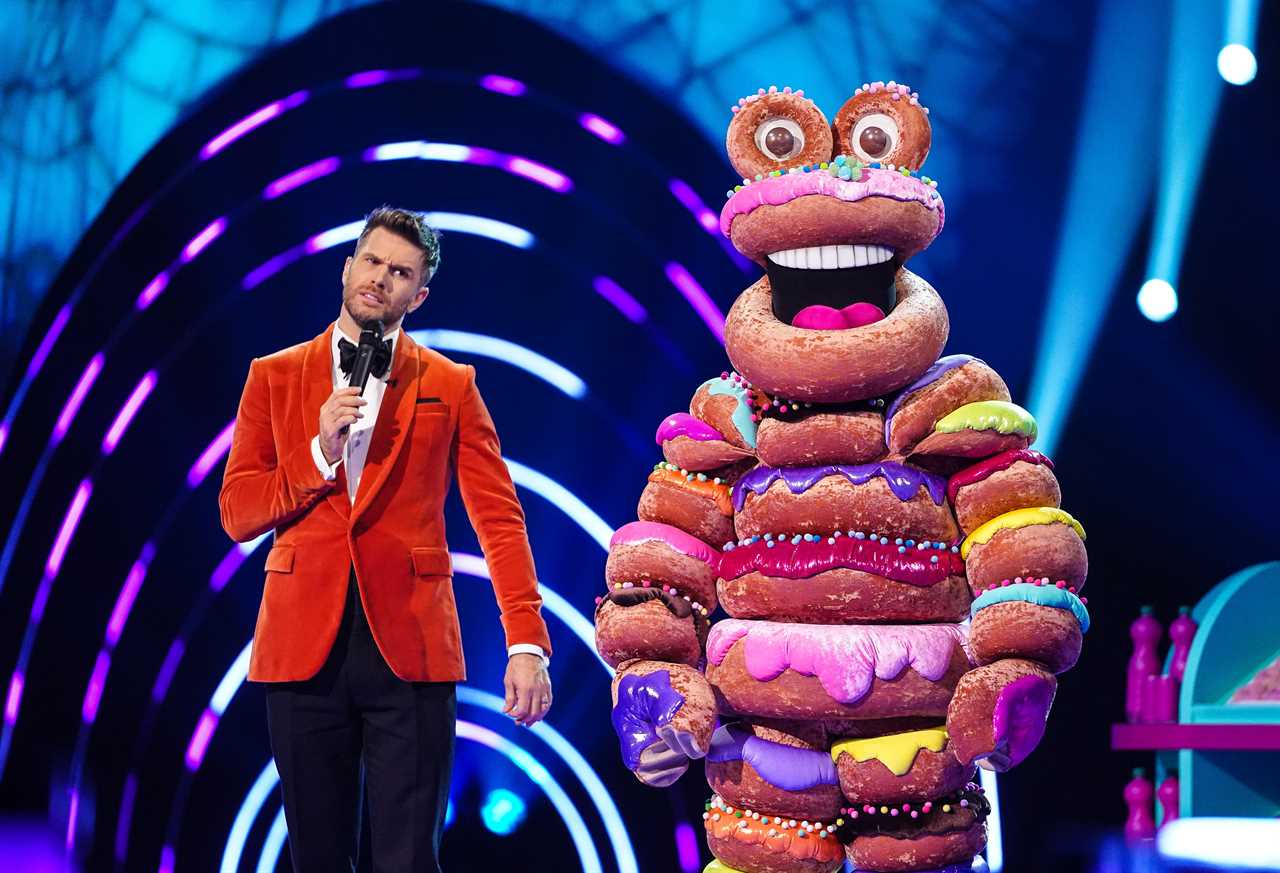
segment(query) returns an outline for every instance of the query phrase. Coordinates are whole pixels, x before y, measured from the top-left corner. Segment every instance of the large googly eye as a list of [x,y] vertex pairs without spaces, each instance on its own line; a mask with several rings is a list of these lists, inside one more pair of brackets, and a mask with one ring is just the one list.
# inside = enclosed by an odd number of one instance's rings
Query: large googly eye
[[865,162],[882,161],[894,150],[900,139],[898,127],[895,121],[888,116],[880,113],[874,113],[859,118],[851,132],[850,143],[853,153]]
[[740,100],[734,108],[734,116],[727,130],[726,148],[730,161],[738,173],[745,179],[768,176],[776,171],[784,172],[807,164],[815,166],[832,158],[832,129],[824,114],[801,92],[788,89],[761,91]]
[[766,158],[778,161],[788,160],[803,150],[805,138],[803,131],[797,123],[789,118],[775,117],[762,122],[757,128],[755,134],[755,143]]
[[854,157],[866,163],[878,162],[898,168],[919,170],[927,157],[931,143],[931,129],[927,110],[920,105],[918,95],[906,86],[893,82],[875,82],[857,89],[839,110],[832,125],[835,151]]

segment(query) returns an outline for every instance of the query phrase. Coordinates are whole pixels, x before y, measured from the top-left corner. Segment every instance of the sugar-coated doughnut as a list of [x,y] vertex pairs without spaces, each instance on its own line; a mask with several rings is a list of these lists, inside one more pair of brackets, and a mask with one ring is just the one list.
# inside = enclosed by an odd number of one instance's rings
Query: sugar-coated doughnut
[[949,543],[958,537],[958,528],[945,497],[945,479],[926,471],[900,463],[884,461],[861,465],[828,465],[816,467],[773,468],[761,465],[746,474],[733,485],[732,496],[738,539],[770,533],[790,533],[826,535],[835,530],[857,531],[888,530],[899,536]]
[[984,362],[972,356],[958,354],[941,357],[918,379],[904,389],[894,398],[885,414],[884,435],[889,452],[909,454],[911,449],[932,432],[937,422],[956,410],[970,403],[989,400],[1010,401],[1010,395],[1004,380]]
[[715,477],[680,469],[671,464],[659,463],[649,475],[647,484],[641,495],[637,511],[638,519],[674,526],[705,542],[722,543],[734,539],[733,512],[729,486]]
[[752,451],[728,443],[720,431],[687,413],[675,413],[664,418],[655,435],[655,440],[662,449],[665,460],[678,467],[698,472],[710,471],[752,458]]
[[767,416],[759,425],[756,453],[763,464],[776,467],[866,463],[884,458],[885,452],[881,414],[870,410],[831,411],[821,408],[787,420]]
[[669,786],[685,772],[690,760],[704,757],[709,747],[715,719],[715,703],[709,684],[700,672],[686,665],[650,660],[639,660],[621,663],[612,685],[612,724],[620,742],[624,764],[644,783],[657,787]]
[[964,764],[976,763],[985,768],[1002,772],[1024,760],[1034,749],[1041,739],[1057,688],[1055,676],[1037,663],[1021,659],[1005,659],[978,667],[961,678],[948,709],[947,726],[954,754]]
[[1071,668],[1079,658],[1084,634],[1088,631],[1090,619],[1085,603],[1063,583],[1060,587],[1042,579],[1015,583],[1006,580],[983,591],[971,607],[970,649],[978,663],[985,664],[1005,658],[1022,658],[1038,662],[1057,675]]
[[974,595],[1005,579],[1037,579],[1046,577],[1055,582],[1063,580],[1067,587],[1082,591],[1088,574],[1088,561],[1084,543],[1085,530],[1069,513],[1055,507],[1036,507],[1010,511],[985,522],[966,537],[960,548]]
[[971,665],[964,646],[968,627],[954,624],[908,625],[810,625],[728,619],[713,624],[707,643],[707,677],[713,686],[722,712],[786,719],[879,718],[894,716],[942,716],[957,682]]
[[1039,452],[1028,449],[1013,449],[998,454],[956,472],[948,480],[948,498],[952,504],[961,530],[968,534],[992,518],[1015,509],[1037,507],[1059,507],[1061,502],[1060,486],[1054,474],[1052,460]]
[[660,588],[664,583],[713,612],[716,606],[716,582],[720,552],[706,543],[676,527],[655,522],[637,521],[622,526],[612,535],[605,571],[606,581],[610,589],[622,584],[649,581]]
[[757,440],[757,420],[753,418],[752,399],[752,386],[740,374],[724,372],[718,377],[705,381],[697,390],[690,402],[690,415],[716,429],[729,444],[745,450],[754,450]]
[[1012,403],[998,400],[987,400],[965,404],[937,421],[931,434],[918,443],[913,450],[913,454],[928,455],[946,455],[973,458],[982,458],[1012,449],[1022,449],[1034,442],[1037,432],[1036,420],[1025,409]]
[[931,146],[931,128],[927,109],[920,104],[918,94],[905,85],[894,82],[872,82],[856,89],[838,111],[832,123],[833,141],[836,152],[855,156],[865,163],[880,162],[892,169],[899,166],[918,171],[925,162]]
[[819,722],[773,722],[743,721],[721,726],[714,735],[705,765],[707,780],[712,790],[733,806],[772,810],[779,815],[811,820],[834,820],[842,802],[839,781]]
[[734,869],[750,873],[833,873],[842,867],[845,859],[844,847],[834,834],[835,826],[832,822],[795,820],[772,811],[736,807],[714,795],[706,807],[703,818],[709,848],[718,860]]
[[990,812],[990,805],[980,787],[972,782],[958,792],[931,800],[926,804],[911,804],[853,807],[851,813],[858,812],[849,825],[854,835],[848,845],[848,855],[857,870],[872,873],[908,873],[970,862],[986,845],[986,819]]
[[630,587],[632,583],[626,583],[628,587],[612,590],[598,600],[595,616],[596,642],[597,651],[608,664],[615,667],[624,661],[642,658],[680,663],[696,667],[701,661],[708,629],[707,610],[670,591],[655,587]]
[[830,756],[835,763],[842,793],[853,806],[912,803],[916,805],[959,790],[974,776],[973,768],[962,765],[951,752],[945,727],[932,727],[878,736],[837,740],[831,745]]
[[734,116],[727,130],[726,147],[730,162],[744,180],[807,164],[812,165],[829,160],[832,154],[832,132],[826,117],[812,100],[804,97],[803,92],[762,90],[740,99],[733,109]]

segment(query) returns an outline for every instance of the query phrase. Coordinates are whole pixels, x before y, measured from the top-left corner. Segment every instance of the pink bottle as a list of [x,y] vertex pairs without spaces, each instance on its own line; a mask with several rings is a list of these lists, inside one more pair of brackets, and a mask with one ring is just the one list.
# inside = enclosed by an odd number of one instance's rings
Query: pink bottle
[[1125,838],[1130,841],[1146,840],[1154,838],[1156,831],[1153,806],[1154,790],[1152,783],[1147,779],[1143,768],[1134,768],[1133,777],[1126,785],[1123,792],[1125,801],[1128,807],[1128,814],[1124,828]]
[[1158,620],[1154,618],[1152,606],[1142,606],[1139,617],[1131,624],[1130,633],[1134,648],[1128,664],[1125,707],[1127,722],[1134,723],[1142,721],[1142,695],[1146,677],[1158,674],[1160,670],[1159,654],[1157,648],[1164,631]]
[[1179,818],[1180,789],[1177,771],[1170,771],[1169,775],[1162,781],[1156,792],[1157,797],[1163,809],[1163,813],[1160,828]]
[[1182,606],[1179,610],[1179,616],[1170,624],[1169,633],[1173,646],[1173,654],[1169,672],[1178,682],[1182,682],[1191,645],[1199,625],[1190,617],[1190,607]]

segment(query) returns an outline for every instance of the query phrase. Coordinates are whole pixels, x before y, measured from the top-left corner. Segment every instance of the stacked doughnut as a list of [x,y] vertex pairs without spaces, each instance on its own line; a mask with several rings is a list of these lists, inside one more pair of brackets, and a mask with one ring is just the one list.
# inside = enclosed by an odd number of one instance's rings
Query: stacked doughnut
[[[832,873],[850,859],[857,870],[892,873],[960,868],[985,847],[988,804],[975,780],[978,766],[1002,771],[1022,761],[1039,743],[1056,689],[1055,675],[1075,664],[1090,620],[1082,592],[1088,569],[1081,524],[1064,511],[1052,461],[1032,449],[1037,427],[995,371],[974,356],[940,355],[948,333],[948,312],[936,291],[902,265],[941,231],[944,210],[931,179],[916,175],[930,145],[927,113],[908,87],[889,82],[859,87],[831,124],[799,91],[771,89],[740,100],[728,133],[728,154],[743,176],[721,214],[722,231],[767,274],[738,298],[726,321],[726,350],[735,368],[699,386],[688,409],[662,420],[655,438],[663,453],[640,497],[637,521],[619,529],[612,541],[596,617],[598,650],[616,670],[612,714],[627,766],[648,785],[668,785],[701,757],[712,794],[703,818],[715,871]],[[719,607],[728,617],[707,623]]]

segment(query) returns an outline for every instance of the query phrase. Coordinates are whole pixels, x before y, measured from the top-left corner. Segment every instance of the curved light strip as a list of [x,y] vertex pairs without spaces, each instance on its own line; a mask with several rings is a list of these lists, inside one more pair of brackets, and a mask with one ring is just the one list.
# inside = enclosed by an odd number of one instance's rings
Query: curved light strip
[[716,337],[722,346],[725,340],[724,331],[725,317],[709,295],[693,277],[685,267],[675,262],[668,262],[665,266],[665,271],[668,278]]
[[256,128],[287,111],[300,105],[308,99],[310,93],[306,90],[300,90],[280,100],[272,102],[232,125],[208,142],[199,152],[199,159],[207,160],[235,141]]
[[540,184],[558,193],[569,193],[573,188],[573,183],[564,173],[522,156],[503,153],[487,148],[422,140],[412,140],[378,145],[367,149],[363,155],[365,161],[380,161],[414,159],[467,163],[497,168]]
[[[579,858],[580,869],[585,873],[604,873],[601,860],[584,821],[569,797],[546,769],[526,750],[489,729],[463,719],[457,719],[456,731],[459,738],[476,742],[504,755],[521,770],[543,791],[567,826]],[[283,808],[274,820],[256,869],[261,873],[275,870],[284,842],[284,838],[272,839],[279,831],[288,831],[284,825],[284,813]]]
[[[529,730],[553,749],[568,765],[584,786],[601,815],[612,846],[619,873],[638,873],[638,866],[626,826],[611,794],[591,766],[572,743],[544,720],[534,724]],[[459,702],[487,709],[497,714],[503,714],[504,701],[495,695],[470,687],[461,685],[456,689]]]
[[528,348],[498,337],[449,329],[420,329],[408,333],[416,341],[431,348],[465,352],[495,359],[511,364],[545,381],[573,399],[583,399],[588,392],[587,384],[574,373],[556,362]]
[[218,873],[236,873],[240,865],[240,860],[251,829],[262,807],[280,780],[274,758],[271,758],[248,792],[235,817],[223,853]]
[[564,512],[589,534],[607,553],[614,530],[580,499],[565,487],[544,474],[508,458],[503,458],[514,482],[535,492]]
[[[612,680],[615,671],[600,657],[595,645],[594,634],[594,625],[566,599],[544,583],[539,582],[539,592],[547,609],[567,625],[570,629],[596,657]],[[461,573],[491,581],[491,576],[484,557],[468,553],[450,552],[455,573]]]

